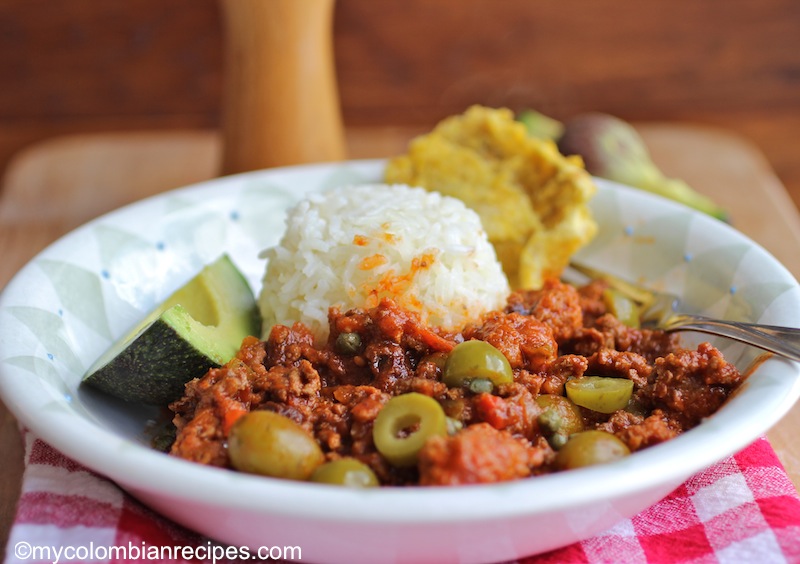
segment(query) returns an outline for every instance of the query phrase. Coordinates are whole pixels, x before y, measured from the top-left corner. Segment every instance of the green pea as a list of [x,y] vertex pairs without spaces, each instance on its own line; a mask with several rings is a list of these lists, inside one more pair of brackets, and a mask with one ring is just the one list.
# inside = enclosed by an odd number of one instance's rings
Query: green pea
[[561,432],[557,432],[549,436],[547,440],[551,447],[556,451],[561,449],[569,440],[569,436]]
[[228,439],[228,449],[231,463],[237,470],[274,477],[299,480],[307,480],[318,466],[324,462],[324,456],[319,445],[307,431],[289,418],[270,411],[258,410],[246,414],[236,421],[230,431]]
[[626,444],[613,434],[598,430],[589,430],[572,435],[563,447],[557,453],[555,463],[559,469],[565,470],[611,462],[629,455],[630,451]]
[[338,335],[335,341],[335,348],[338,353],[348,355],[354,355],[359,353],[362,346],[362,342],[359,334],[354,332],[343,332]]
[[493,386],[513,382],[513,372],[508,360],[502,352],[487,342],[479,340],[469,340],[456,345],[450,353],[445,364],[443,375],[443,382],[450,387],[460,387],[474,380],[483,379],[491,382]]
[[392,397],[378,413],[373,426],[373,441],[379,453],[394,466],[403,467],[416,465],[418,454],[428,439],[434,436],[446,436],[448,431],[447,426],[447,418],[440,404],[431,397],[419,393],[414,392]]
[[322,483],[352,487],[363,488],[380,486],[379,482],[375,474],[369,466],[354,458],[347,457],[324,463],[316,468],[310,478],[312,482]]
[[586,376],[567,381],[565,386],[567,397],[579,406],[602,413],[612,413],[626,407],[632,395],[633,389],[633,381],[625,378],[590,376]]

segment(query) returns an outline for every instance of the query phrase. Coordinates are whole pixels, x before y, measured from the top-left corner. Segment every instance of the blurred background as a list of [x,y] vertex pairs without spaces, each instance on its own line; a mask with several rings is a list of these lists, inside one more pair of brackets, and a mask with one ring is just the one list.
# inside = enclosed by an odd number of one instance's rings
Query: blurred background
[[[336,62],[344,121],[348,127],[415,126],[425,129],[475,103],[519,109],[532,108],[562,120],[589,109],[607,112],[631,121],[682,121],[724,128],[746,137],[760,148],[796,203],[800,201],[800,3],[795,0],[676,0],[672,1],[574,0],[561,2],[540,0],[338,0],[334,18]],[[211,129],[219,127],[222,74],[222,44],[219,8],[216,0],[0,0],[0,171],[18,150],[46,138],[68,133],[152,129]]]

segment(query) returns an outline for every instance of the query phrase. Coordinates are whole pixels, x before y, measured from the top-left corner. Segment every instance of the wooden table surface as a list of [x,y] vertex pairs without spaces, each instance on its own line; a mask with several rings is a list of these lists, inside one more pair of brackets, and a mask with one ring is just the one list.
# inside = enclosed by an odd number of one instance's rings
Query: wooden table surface
[[[54,239],[95,216],[141,198],[216,176],[221,152],[218,133],[214,131],[169,131],[79,135],[52,139],[27,149],[12,161],[3,180],[0,199],[0,286],[4,286],[17,270]],[[726,131],[698,127],[688,124],[648,124],[637,124],[655,160],[666,173],[683,178],[730,210],[733,225],[773,253],[796,277],[800,277],[800,215],[793,202],[755,145]],[[23,450],[16,422],[6,407],[0,403],[0,449],[4,460],[0,466],[0,561],[20,491],[23,466]],[[408,140],[419,131],[397,128],[347,130],[350,158],[386,157],[403,151]],[[794,431],[800,424],[800,405],[796,407],[767,435],[795,486],[800,486],[800,443]]]

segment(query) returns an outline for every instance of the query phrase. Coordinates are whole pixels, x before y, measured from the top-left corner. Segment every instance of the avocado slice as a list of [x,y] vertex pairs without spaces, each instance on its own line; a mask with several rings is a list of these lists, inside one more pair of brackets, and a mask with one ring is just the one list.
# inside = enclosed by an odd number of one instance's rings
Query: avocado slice
[[228,255],[224,254],[171,295],[124,337],[109,348],[87,372],[82,382],[125,401],[164,406],[183,395],[185,383],[203,375],[212,367],[219,367],[235,356],[244,338],[250,335],[258,335],[260,330],[260,317],[254,295],[247,281]]

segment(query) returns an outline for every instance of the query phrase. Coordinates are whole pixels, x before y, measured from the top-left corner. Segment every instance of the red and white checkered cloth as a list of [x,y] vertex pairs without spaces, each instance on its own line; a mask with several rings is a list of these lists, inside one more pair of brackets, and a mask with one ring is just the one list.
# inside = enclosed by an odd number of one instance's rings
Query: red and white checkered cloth
[[[763,437],[742,451],[693,477],[662,501],[638,515],[597,536],[564,548],[522,560],[520,564],[563,563],[759,563],[800,562],[800,498],[768,442]],[[17,546],[128,546],[195,546],[209,541],[150,511],[108,481],[69,459],[45,443],[26,432],[26,465],[21,496],[6,552],[6,562],[31,564],[37,560],[17,557]]]

